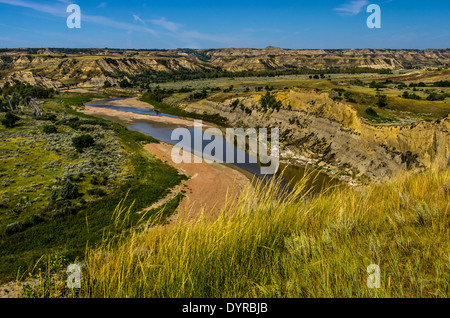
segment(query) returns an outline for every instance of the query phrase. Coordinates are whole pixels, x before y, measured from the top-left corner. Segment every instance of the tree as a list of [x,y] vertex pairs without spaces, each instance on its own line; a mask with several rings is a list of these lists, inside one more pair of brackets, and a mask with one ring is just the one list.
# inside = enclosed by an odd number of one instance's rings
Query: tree
[[112,86],[110,82],[107,80],[104,82],[103,88],[110,88]]

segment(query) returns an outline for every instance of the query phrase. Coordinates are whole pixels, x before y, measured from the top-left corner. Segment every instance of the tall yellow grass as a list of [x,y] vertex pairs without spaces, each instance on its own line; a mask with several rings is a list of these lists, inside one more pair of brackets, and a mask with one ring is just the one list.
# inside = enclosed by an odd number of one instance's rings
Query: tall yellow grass
[[[267,185],[258,184],[252,188],[247,188],[237,202],[228,201],[220,216],[214,220],[200,218],[194,221],[183,221],[182,217],[168,226],[148,226],[123,236],[117,244],[107,240],[101,247],[87,251],[83,289],[81,295],[85,297],[200,297],[448,297],[450,284],[449,213],[449,195],[442,185],[450,180],[450,170],[433,169],[420,174],[400,177],[388,183],[360,188],[341,188],[313,197],[303,195],[304,182],[280,201],[277,181]],[[367,288],[367,266],[377,264],[381,269],[381,289]],[[127,211],[121,206],[117,211]]]

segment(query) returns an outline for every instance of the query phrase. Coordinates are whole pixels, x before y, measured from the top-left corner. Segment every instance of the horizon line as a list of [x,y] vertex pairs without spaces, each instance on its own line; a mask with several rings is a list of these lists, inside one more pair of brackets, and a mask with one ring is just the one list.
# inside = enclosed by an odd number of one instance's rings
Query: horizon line
[[46,49],[50,50],[53,49],[60,50],[58,49],[99,50],[121,50],[144,51],[164,51],[187,50],[192,50],[196,51],[207,50],[218,50],[235,49],[266,50],[271,48],[275,49],[288,50],[299,50],[297,51],[306,50],[416,50],[420,51],[431,50],[450,50],[450,47],[431,47],[423,49],[415,48],[386,48],[381,47],[377,48],[364,47],[360,48],[352,48],[348,47],[344,48],[285,48],[272,46],[268,46],[264,48],[250,47],[229,47],[207,48],[191,48],[187,47],[171,48],[137,48],[103,47],[105,48],[97,47],[48,47],[44,46],[42,47],[6,47],[0,48],[0,50],[16,50],[39,49]]

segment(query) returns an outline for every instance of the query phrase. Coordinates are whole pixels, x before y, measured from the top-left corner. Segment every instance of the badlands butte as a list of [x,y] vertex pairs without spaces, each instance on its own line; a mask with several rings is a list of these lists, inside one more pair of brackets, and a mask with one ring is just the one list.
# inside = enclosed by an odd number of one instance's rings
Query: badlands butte
[[74,49],[22,49],[0,50],[0,85],[22,83],[54,89],[63,94],[105,94],[109,96],[136,96],[149,103],[148,107],[190,118],[209,119],[223,127],[279,127],[281,136],[281,156],[284,162],[311,166],[343,179],[357,183],[387,179],[407,171],[428,168],[434,165],[446,167],[450,160],[450,120],[449,79],[450,49],[411,50],[356,49],[342,50],[291,50],[268,47],[266,49],[156,50]]

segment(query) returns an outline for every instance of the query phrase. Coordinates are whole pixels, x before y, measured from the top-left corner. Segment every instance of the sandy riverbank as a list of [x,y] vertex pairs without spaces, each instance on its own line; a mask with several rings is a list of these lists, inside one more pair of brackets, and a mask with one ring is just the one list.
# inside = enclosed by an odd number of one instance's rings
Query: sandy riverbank
[[139,97],[131,97],[133,98],[128,98],[115,101],[111,101],[110,104],[118,106],[129,107],[135,107],[149,109],[154,109],[154,107],[150,104],[139,100]]
[[163,143],[158,144],[148,144],[144,148],[160,159],[175,167],[179,172],[191,178],[183,184],[188,188],[183,188],[186,192],[184,198],[180,204],[178,211],[182,211],[181,215],[190,219],[199,217],[203,208],[205,218],[214,218],[218,216],[227,198],[236,199],[250,182],[248,178],[240,172],[224,165],[213,163],[214,164],[200,163],[185,163],[177,164],[172,161],[171,154],[173,146]]
[[[79,111],[89,115],[103,118],[110,119],[116,118],[124,122],[131,122],[135,120],[147,120],[164,123],[173,124],[183,125],[189,127],[194,126],[194,121],[180,118],[167,117],[161,116],[142,114],[133,113],[124,111],[120,111],[106,108],[94,107],[90,106],[86,106],[83,110]],[[207,124],[203,124],[204,127],[209,127]],[[119,104],[117,105],[124,106]]]
[[[250,182],[249,178],[239,171],[224,165],[219,164],[195,163],[187,163],[175,164],[171,157],[172,145],[162,143],[145,145],[145,149],[160,159],[168,163],[174,167],[181,173],[191,178],[181,186],[175,188],[169,196],[150,208],[155,208],[174,197],[183,190],[186,191],[185,196],[180,205],[179,210],[191,210],[190,217],[198,217],[202,207],[205,209],[205,217],[213,217],[218,215],[226,200],[227,194],[237,197]],[[174,118],[139,114],[102,108],[86,106],[82,112],[91,115],[108,119],[119,119],[122,121],[129,122],[140,119],[187,126],[193,126],[193,121],[179,118]],[[118,103],[122,106],[122,100]],[[204,124],[204,128],[209,126]]]

